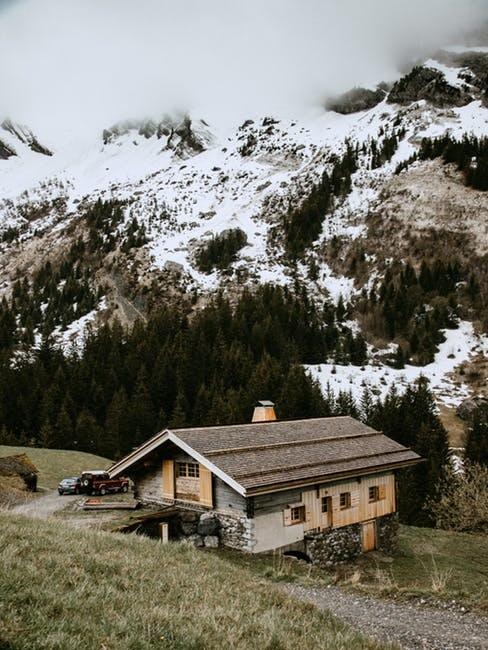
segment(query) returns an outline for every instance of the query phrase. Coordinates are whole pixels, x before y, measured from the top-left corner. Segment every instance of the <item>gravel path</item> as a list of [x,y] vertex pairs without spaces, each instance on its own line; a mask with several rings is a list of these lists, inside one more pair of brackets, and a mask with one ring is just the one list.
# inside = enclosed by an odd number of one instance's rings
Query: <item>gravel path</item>
[[312,588],[295,585],[285,585],[283,589],[298,599],[312,603],[321,609],[327,609],[344,622],[367,635],[383,642],[396,642],[405,650],[471,650],[488,649],[488,619],[484,619],[474,614],[434,608],[415,603],[402,603],[383,600],[368,596],[346,592],[337,587]]
[[60,496],[57,491],[53,491],[44,495],[35,497],[13,508],[12,511],[35,518],[46,518],[52,515],[56,512],[62,510],[70,503],[81,498],[77,495],[68,495]]

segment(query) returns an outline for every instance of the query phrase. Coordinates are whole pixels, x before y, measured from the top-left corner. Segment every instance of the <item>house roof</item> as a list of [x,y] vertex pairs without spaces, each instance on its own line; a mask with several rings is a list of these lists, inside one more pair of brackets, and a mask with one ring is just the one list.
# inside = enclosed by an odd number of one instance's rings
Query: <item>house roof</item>
[[418,463],[422,459],[416,453],[364,424],[348,416],[299,420],[262,422],[248,424],[166,430],[156,435],[127,456],[116,463],[108,470],[111,476],[119,475],[136,465],[166,442],[170,441],[183,449],[240,493],[246,496],[259,493],[276,491],[291,486],[330,481],[345,476],[367,474]]

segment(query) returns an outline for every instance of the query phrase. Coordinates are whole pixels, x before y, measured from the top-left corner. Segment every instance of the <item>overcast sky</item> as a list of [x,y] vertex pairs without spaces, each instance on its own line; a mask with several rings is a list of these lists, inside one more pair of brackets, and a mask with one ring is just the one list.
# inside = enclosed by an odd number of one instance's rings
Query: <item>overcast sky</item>
[[479,0],[176,0],[0,0],[0,113],[25,122],[52,138],[57,130],[69,128],[81,133],[97,130],[126,117],[156,115],[176,109],[196,108],[209,118],[238,119],[247,113],[295,112],[321,102],[327,94],[396,77],[398,63],[408,57],[419,56],[444,43],[463,40],[461,34],[488,19],[488,2]]

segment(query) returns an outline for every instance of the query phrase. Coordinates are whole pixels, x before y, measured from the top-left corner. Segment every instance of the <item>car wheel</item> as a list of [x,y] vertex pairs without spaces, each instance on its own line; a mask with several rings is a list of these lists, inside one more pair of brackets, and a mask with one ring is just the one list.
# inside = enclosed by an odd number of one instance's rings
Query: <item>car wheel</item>
[[128,489],[127,485],[123,485],[125,486],[122,486],[122,491],[123,493],[127,493]]
[[103,485],[100,489],[100,495],[103,496],[107,493],[106,490],[106,489]]
[[62,496],[63,495],[63,491],[62,490],[58,490],[59,495]]

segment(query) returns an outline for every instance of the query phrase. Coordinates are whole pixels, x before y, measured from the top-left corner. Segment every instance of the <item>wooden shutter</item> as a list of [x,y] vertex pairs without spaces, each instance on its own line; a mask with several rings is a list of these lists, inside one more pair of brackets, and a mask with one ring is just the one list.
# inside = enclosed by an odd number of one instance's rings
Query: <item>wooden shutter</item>
[[384,500],[386,497],[386,485],[379,485],[378,488],[378,499],[380,500]]
[[162,488],[163,498],[166,499],[172,500],[175,498],[174,477],[174,460],[163,460],[162,465]]
[[355,507],[359,506],[360,501],[360,497],[359,490],[355,490],[350,493],[350,503],[351,507]]
[[288,526],[292,525],[291,514],[291,508],[286,508],[283,512],[283,520],[284,526]]
[[199,467],[199,476],[200,484],[199,497],[199,501],[203,506],[213,507],[212,488],[212,473],[207,468],[200,464]]

